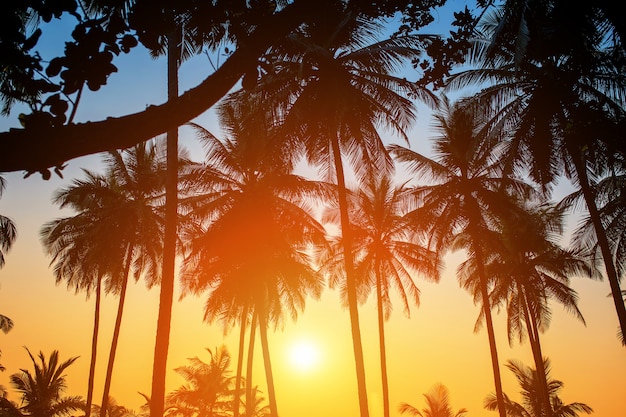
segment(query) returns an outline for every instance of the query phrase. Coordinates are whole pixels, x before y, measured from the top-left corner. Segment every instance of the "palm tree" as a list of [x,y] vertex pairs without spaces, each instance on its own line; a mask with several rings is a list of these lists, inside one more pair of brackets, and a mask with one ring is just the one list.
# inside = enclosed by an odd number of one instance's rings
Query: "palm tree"
[[262,394],[257,385],[251,389],[251,394],[246,401],[245,406],[246,411],[246,415],[252,417],[266,417],[271,415],[270,409],[268,405],[264,405],[265,398],[260,394]]
[[[544,363],[539,334],[548,328],[551,315],[549,303],[550,299],[555,299],[584,324],[584,319],[577,306],[578,296],[569,285],[569,276],[581,276],[598,277],[597,271],[576,252],[566,250],[561,248],[555,240],[561,236],[563,229],[563,210],[550,205],[526,206],[524,210],[509,218],[503,218],[497,230],[489,231],[493,236],[484,240],[490,245],[486,248],[487,262],[485,270],[489,276],[494,277],[495,286],[490,295],[494,306],[502,303],[506,304],[509,345],[517,335],[520,344],[527,335],[539,377],[538,382],[546,416],[550,415],[548,384],[545,378]],[[474,287],[478,286],[477,267],[471,262],[467,262],[460,272],[464,287]]]
[[[507,368],[513,372],[520,385],[522,400],[521,404],[513,401],[506,397],[507,417],[539,417],[544,416],[539,385],[537,371],[516,361],[508,361]],[[577,417],[583,412],[589,414],[593,412],[592,408],[583,403],[576,402],[568,404],[564,404],[558,395],[564,384],[560,381],[551,379],[549,375],[550,367],[550,363],[548,359],[544,359],[544,368],[546,373],[545,378],[548,382],[548,386],[551,410],[549,414],[558,417]],[[497,406],[494,396],[490,396],[485,399],[485,408],[491,410],[495,410]]]
[[[392,288],[398,289],[405,313],[409,316],[411,304],[419,305],[420,292],[412,277],[412,272],[422,272],[426,278],[438,281],[439,266],[435,260],[435,254],[422,247],[416,240],[416,234],[412,224],[406,221],[402,216],[408,209],[407,189],[403,186],[393,186],[390,177],[371,178],[362,188],[352,193],[350,216],[352,231],[356,275],[359,279],[359,286],[365,286],[364,291],[368,291],[373,285],[376,292],[379,338],[380,361],[383,392],[383,408],[385,417],[390,414],[385,341],[384,322],[389,319],[392,309],[390,296]],[[324,222],[340,223],[340,214],[336,207],[326,210]],[[331,275],[330,287],[337,285],[338,281],[345,284],[343,267]],[[329,265],[340,266],[339,261],[330,259]],[[342,256],[341,249],[334,256]]]
[[[160,292],[154,354],[151,398],[152,416],[159,417],[163,416],[165,396],[165,383],[174,290],[178,226],[178,175],[179,171],[178,126],[166,132],[167,150],[166,162],[165,203],[163,250]],[[184,13],[165,7],[161,12],[162,23],[167,29],[165,36],[157,35],[153,37],[144,33],[138,36],[141,42],[148,47],[152,56],[157,57],[167,55],[167,92],[168,102],[174,102],[178,97],[178,72],[181,62],[202,51],[203,46],[215,48],[224,36],[224,33],[219,33],[222,26],[218,23],[209,34],[202,30],[198,31],[192,22],[194,17],[188,12]],[[110,19],[118,23],[133,19],[128,15],[133,1],[125,0],[113,5],[106,1],[98,0],[88,0],[87,5],[89,11],[103,16],[103,20]]]
[[[0,214],[0,268],[4,266],[5,262],[5,255],[10,249],[17,236],[17,231],[16,227],[14,223],[10,218]],[[0,176],[0,196],[1,196],[6,186],[6,182],[4,178]],[[5,326],[1,326],[4,331]],[[4,323],[10,323],[5,321]]]
[[[105,158],[106,174],[102,176],[86,171],[87,181],[75,180],[71,186],[56,192],[55,201],[63,207],[71,207],[80,212],[74,217],[52,221],[44,226],[41,233],[45,244],[54,258],[57,281],[68,278],[68,285],[88,290],[98,285],[105,275],[109,278],[107,290],[120,295],[108,363],[101,408],[106,410],[122,317],[128,280],[132,272],[136,280],[143,274],[151,287],[160,281],[160,272],[158,268],[162,252],[162,229],[163,221],[160,207],[163,193],[163,162],[155,143],[142,144],[123,152],[113,151]],[[91,242],[95,238],[99,240],[95,243]]]
[[437,384],[432,387],[430,392],[423,395],[426,399],[426,407],[421,411],[415,407],[407,403],[401,403],[398,409],[401,414],[407,414],[411,416],[428,417],[461,417],[467,413],[467,409],[463,408],[454,413],[449,402],[449,392],[446,386],[441,384]]
[[592,178],[600,173],[598,167],[611,166],[625,154],[622,137],[622,126],[625,119],[623,70],[619,56],[623,48],[609,37],[617,29],[612,18],[595,8],[608,9],[604,1],[600,7],[584,1],[575,5],[559,0],[537,0],[529,8],[527,3],[509,2],[484,22],[482,29],[485,36],[477,42],[470,64],[476,68],[461,72],[453,78],[450,88],[478,84],[484,88],[471,98],[475,106],[497,111],[494,122],[514,131],[510,144],[511,167],[527,166],[533,179],[547,189],[563,175],[581,189],[603,259],[622,333],[626,332],[626,309],[620,295],[619,277],[611,255],[610,245],[598,211]]
[[[126,407],[117,403],[116,398],[109,396],[107,403],[107,410],[106,414],[110,417],[145,417],[149,414],[141,413],[143,412],[138,413],[133,410]],[[94,405],[93,410],[95,415],[104,417],[104,413],[102,413],[102,409],[99,405]]]
[[[108,293],[114,289],[111,280],[119,264],[117,248],[110,244],[113,240],[108,234],[113,230],[103,226],[108,224],[96,214],[93,195],[88,198],[78,198],[72,197],[87,191],[102,190],[106,188],[106,179],[93,173],[86,171],[87,180],[75,181],[71,187],[65,190],[64,197],[57,195],[57,200],[62,206],[69,205],[79,212],[75,216],[55,220],[44,225],[41,231],[42,243],[52,259],[57,284],[65,280],[69,289],[73,288],[76,292],[84,291],[88,298],[95,289],[94,321],[92,336],[90,367],[87,386],[86,417],[90,416],[93,399],[93,391],[98,340],[102,289],[102,280],[107,279],[105,288]],[[99,193],[101,198],[103,193]]]
[[33,417],[45,417],[68,416],[74,411],[84,410],[85,404],[81,397],[75,396],[62,396],[67,387],[65,371],[74,363],[77,357],[71,358],[63,362],[59,362],[59,352],[55,350],[50,354],[48,361],[41,351],[37,357],[39,361],[26,349],[33,364],[34,374],[24,368],[9,377],[11,384],[21,397],[21,404],[19,411],[22,415]]
[[[11,247],[17,236],[17,230],[13,221],[6,216],[0,215],[0,269],[5,265],[5,255]],[[5,333],[9,332],[14,326],[12,319],[5,315],[0,314],[0,329]],[[4,178],[0,176],[0,197],[6,186],[6,182]],[[0,370],[4,369],[0,364]]]
[[233,405],[232,391],[233,379],[231,375],[230,365],[231,357],[224,345],[214,351],[207,348],[210,356],[210,362],[206,363],[197,357],[189,359],[189,365],[176,368],[175,371],[188,382],[167,395],[167,411],[166,416],[196,417],[211,416],[227,416]]
[[503,178],[501,152],[497,145],[499,132],[486,129],[478,116],[460,104],[452,105],[444,98],[441,110],[436,114],[437,126],[441,134],[435,140],[433,159],[398,145],[389,146],[391,151],[398,161],[406,163],[409,171],[421,177],[427,177],[433,180],[432,184],[414,187],[412,194],[421,205],[408,215],[416,224],[426,228],[430,236],[430,243],[440,257],[449,248],[466,248],[475,261],[478,283],[474,296],[476,301],[482,303],[482,311],[487,327],[496,394],[499,401],[500,417],[505,417],[504,402],[502,394],[501,379],[489,297],[490,280],[485,270],[486,256],[484,249],[484,236],[504,214],[517,209],[509,197],[509,193],[529,193],[528,186],[512,178]]
[[[624,255],[626,251],[626,244],[624,238],[626,234],[626,222],[624,184],[626,177],[623,166],[610,166],[611,172],[606,173],[603,177],[599,178],[593,188],[598,207],[598,214],[605,228],[611,254],[618,276],[623,276],[625,270]],[[572,238],[577,248],[589,253],[593,260],[602,259],[602,253],[595,229],[594,223],[590,216],[585,216]],[[567,207],[573,206],[584,197],[580,189],[567,196],[561,201],[561,205]],[[617,335],[626,344],[626,338],[620,328]],[[626,291],[621,289],[622,298]]]
[[360,181],[372,172],[391,172],[392,162],[384,148],[378,129],[387,126],[404,137],[404,132],[414,117],[413,102],[404,94],[411,94],[432,104],[435,100],[427,91],[403,78],[394,75],[405,63],[416,56],[420,38],[416,36],[400,36],[380,41],[376,36],[382,32],[382,27],[349,11],[336,16],[329,13],[324,24],[306,26],[270,51],[271,63],[254,91],[264,109],[271,111],[274,119],[282,122],[285,133],[290,138],[284,146],[295,154],[304,155],[309,162],[319,166],[329,179],[336,181],[338,188],[338,199],[341,216],[341,230],[345,256],[346,286],[358,386],[360,415],[365,417],[369,416],[360,330],[358,319],[358,301],[350,235],[346,185],[343,158],[347,157]]
[[[262,132],[263,125],[249,124],[244,126],[238,116],[245,113],[242,108],[225,105],[221,110],[221,119],[234,137],[223,141],[199,126],[195,126],[207,148],[207,164],[196,171],[193,181],[202,191],[199,196],[186,199],[183,206],[192,208],[191,215],[201,221],[191,233],[189,253],[183,267],[183,284],[185,293],[199,293],[209,290],[204,319],[210,322],[219,319],[226,325],[239,320],[243,331],[252,314],[258,316],[272,414],[277,415],[267,341],[267,331],[270,321],[277,323],[282,319],[286,307],[294,319],[304,307],[306,295],[319,296],[322,286],[321,278],[312,270],[308,256],[303,250],[310,244],[322,244],[325,235],[323,227],[304,209],[296,204],[309,196],[322,196],[330,194],[328,184],[311,182],[289,173],[290,162],[276,164],[275,148],[265,140],[268,134]],[[240,379],[242,351],[240,347],[237,382]],[[250,327],[251,340],[256,329]],[[235,398],[239,399],[237,383]]]

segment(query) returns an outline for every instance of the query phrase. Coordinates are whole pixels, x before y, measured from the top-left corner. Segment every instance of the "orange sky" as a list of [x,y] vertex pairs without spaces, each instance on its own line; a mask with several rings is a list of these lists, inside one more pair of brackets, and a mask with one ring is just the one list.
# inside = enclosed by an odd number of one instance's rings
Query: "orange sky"
[[[85,395],[94,302],[56,285],[38,238],[40,225],[62,214],[50,202],[51,193],[78,173],[79,165],[92,165],[97,156],[72,162],[64,180],[54,178],[46,182],[36,176],[23,180],[20,173],[7,175],[8,187],[0,202],[0,212],[13,218],[19,229],[19,237],[0,273],[0,312],[16,321],[11,333],[0,335],[1,362],[7,369],[0,377],[0,383],[8,387],[8,376],[22,367],[30,367],[24,346],[35,352],[42,350],[46,355],[58,348],[62,357],[81,356],[68,372],[70,394]],[[468,408],[471,416],[496,414],[482,409],[482,400],[493,388],[486,334],[472,332],[478,310],[472,303],[471,297],[460,289],[450,267],[438,285],[417,280],[422,292],[422,307],[413,310],[411,319],[405,318],[401,310],[394,311],[387,327],[387,334],[392,415],[398,415],[396,410],[399,402],[407,402],[420,408],[424,406],[422,394],[438,381],[449,387],[453,408]],[[358,408],[348,313],[341,309],[337,291],[326,290],[321,301],[311,300],[299,320],[270,336],[279,412],[283,417],[357,416]],[[573,286],[581,295],[580,307],[588,323],[586,328],[555,305],[552,326],[543,337],[544,354],[552,359],[554,377],[565,382],[562,398],[565,402],[580,401],[591,405],[599,417],[618,416],[626,407],[625,389],[626,353],[616,340],[617,320],[608,293],[608,283],[574,279]],[[136,409],[143,403],[138,391],[149,394],[158,297],[157,288],[149,291],[142,282],[130,286],[111,392],[120,404]],[[196,356],[208,361],[204,347],[214,348],[225,342],[235,357],[238,332],[234,331],[225,337],[218,326],[209,327],[201,322],[203,299],[189,298],[175,303],[169,369],[186,364],[186,358]],[[374,416],[382,415],[381,410],[375,307],[371,302],[360,308],[370,407]],[[302,337],[314,341],[322,352],[317,369],[305,373],[294,368],[289,361],[288,347]],[[99,403],[116,306],[116,299],[108,296],[102,312],[106,320],[102,327],[99,363],[96,379],[96,402]],[[505,327],[501,313],[496,322],[501,360],[519,359],[531,365],[529,345],[509,349],[504,337]],[[508,371],[503,368],[504,391],[515,397],[518,387]],[[266,392],[259,355],[254,382]],[[169,391],[183,382],[173,371],[168,376]]]
[[[20,172],[7,175],[8,187],[0,201],[0,213],[10,217],[17,223],[19,236],[0,274],[0,312],[14,319],[15,327],[9,334],[0,334],[1,363],[8,369],[0,375],[0,384],[9,387],[8,375],[30,365],[24,346],[33,352],[59,350],[62,358],[81,356],[68,372],[69,394],[85,395],[89,360],[94,300],[67,291],[64,286],[56,286],[38,235],[43,223],[63,215],[51,202],[52,192],[80,175],[80,167],[98,167],[98,156],[72,161],[64,172],[65,180],[56,177],[44,182],[37,174],[25,180]],[[399,402],[407,402],[421,409],[424,405],[423,394],[439,381],[449,387],[453,409],[467,408],[470,416],[498,415],[482,408],[483,398],[494,389],[486,332],[472,333],[478,311],[470,296],[458,287],[452,261],[440,283],[434,284],[417,279],[422,295],[422,307],[413,309],[411,319],[405,318],[400,309],[394,311],[387,326],[388,358],[392,415],[396,416]],[[326,289],[321,301],[311,300],[296,324],[288,323],[283,330],[270,335],[279,413],[282,417],[357,416],[358,404],[348,313],[340,308],[338,293]],[[586,328],[555,304],[552,326],[542,339],[544,352],[552,360],[552,376],[565,382],[561,397],[566,403],[576,401],[587,403],[594,408],[596,417],[614,417],[623,414],[626,407],[626,348],[621,347],[616,337],[618,325],[607,282],[573,279],[573,286],[580,294],[580,308],[588,322]],[[158,289],[147,290],[141,282],[129,288],[111,393],[121,405],[137,409],[144,401],[137,391],[149,394],[157,312]],[[121,69],[101,92],[85,94],[76,120],[97,120],[110,116],[140,110],[147,105],[163,102],[165,94],[165,62],[151,60],[146,56],[122,57],[118,64]],[[207,347],[213,349],[223,343],[228,345],[235,366],[237,330],[225,337],[218,326],[209,327],[201,322],[203,299],[189,298],[175,303],[168,369],[186,364],[186,358],[196,356],[208,361]],[[372,417],[382,416],[375,309],[371,302],[360,308],[369,401]],[[103,310],[95,402],[99,404],[116,306],[116,299],[107,297]],[[294,369],[289,360],[288,347],[301,337],[314,341],[322,352],[317,369],[305,373]],[[509,348],[505,336],[505,324],[501,313],[496,320],[500,360],[517,359],[531,365],[530,347],[526,345]],[[193,70],[193,64],[185,64],[181,70],[181,91],[195,84],[201,76]],[[431,121],[426,113],[418,120],[420,136],[410,145],[421,148],[427,146],[424,134]],[[515,399],[518,388],[509,371],[502,367],[504,390]],[[254,381],[266,392],[259,354]],[[183,382],[172,370],[168,375],[168,391],[178,387]],[[16,114],[0,120],[1,131],[17,124]],[[124,72],[124,65],[142,68],[141,72]],[[206,116],[197,121],[208,127],[213,118]],[[195,146],[191,139],[182,139],[189,146]],[[136,100],[127,99],[130,90]]]

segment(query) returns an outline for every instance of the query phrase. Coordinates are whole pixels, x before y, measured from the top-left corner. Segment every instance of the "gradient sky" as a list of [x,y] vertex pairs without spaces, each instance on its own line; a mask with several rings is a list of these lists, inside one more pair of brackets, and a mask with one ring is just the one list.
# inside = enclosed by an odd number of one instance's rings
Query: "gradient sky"
[[[9,184],[0,201],[0,213],[12,218],[18,226],[18,239],[6,258],[7,264],[0,272],[0,312],[14,319],[15,327],[10,333],[0,335],[1,362],[7,369],[0,376],[0,384],[9,388],[9,399],[19,400],[9,385],[8,376],[22,368],[31,368],[24,346],[36,354],[41,350],[48,356],[53,349],[59,349],[62,358],[81,357],[68,369],[69,394],[86,396],[94,300],[55,285],[53,274],[39,240],[39,230],[45,222],[72,213],[60,210],[51,203],[52,192],[81,176],[81,168],[99,169],[100,155],[72,160],[64,171],[65,180],[55,177],[45,182],[37,174],[23,180],[23,172],[4,175]],[[398,415],[397,409],[399,402],[407,402],[421,409],[425,406],[423,396],[435,383],[442,383],[450,389],[452,408],[468,408],[470,416],[498,415],[482,408],[483,399],[494,389],[486,331],[472,333],[478,310],[467,293],[460,289],[454,274],[454,267],[462,255],[449,256],[446,270],[440,283],[434,284],[417,277],[416,281],[421,290],[421,306],[413,309],[409,319],[397,308],[387,325],[388,361],[392,415]],[[287,323],[270,336],[279,414],[284,417],[356,416],[359,412],[348,312],[340,308],[339,293],[328,288],[319,301],[311,300],[296,323]],[[543,351],[552,360],[552,376],[566,383],[560,396],[565,402],[584,402],[594,408],[596,417],[621,416],[626,408],[626,349],[621,347],[616,336],[618,324],[607,283],[573,277],[572,285],[580,294],[580,308],[588,322],[586,327],[554,303],[551,327],[542,337]],[[136,409],[144,402],[138,392],[149,394],[158,300],[158,287],[149,291],[141,281],[129,287],[111,393],[118,403]],[[85,94],[76,121],[97,120],[140,110],[150,104],[159,104],[165,100],[166,69],[164,60],[153,60],[144,53],[134,53],[115,61],[121,72],[112,75],[109,84],[99,92]],[[204,299],[191,297],[174,303],[172,330],[168,369],[186,365],[186,358],[197,356],[206,361],[210,358],[205,350],[228,344],[235,368],[237,329],[225,335],[220,327],[202,323]],[[370,408],[373,417],[382,416],[382,406],[375,307],[372,299],[360,311]],[[103,305],[95,400],[99,404],[117,300],[108,295]],[[514,358],[532,366],[529,344],[509,348],[505,335],[504,313],[499,313],[495,321],[501,363]],[[317,367],[306,372],[298,369],[289,361],[290,347],[302,340],[308,340],[320,350]],[[180,74],[181,92],[196,84],[207,71],[208,59],[203,57],[182,65]],[[428,149],[430,115],[422,109],[410,145],[419,149]],[[190,149],[196,160],[203,156],[189,130],[182,128],[181,143]],[[502,366],[504,391],[516,400],[518,387],[510,372]],[[253,382],[266,392],[261,358],[259,354]],[[0,122],[1,131],[17,126],[17,111]],[[215,132],[220,132],[208,112],[196,121]],[[184,382],[174,371],[168,371],[168,392]]]

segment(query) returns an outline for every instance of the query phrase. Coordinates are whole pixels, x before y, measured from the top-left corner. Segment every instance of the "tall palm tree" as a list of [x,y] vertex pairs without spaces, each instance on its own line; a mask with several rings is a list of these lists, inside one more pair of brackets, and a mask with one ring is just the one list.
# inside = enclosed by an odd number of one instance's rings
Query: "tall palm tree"
[[[605,229],[610,251],[618,276],[623,276],[626,269],[625,259],[626,243],[624,239],[626,235],[626,221],[624,183],[626,177],[622,162],[622,166],[616,165],[608,167],[610,171],[596,181],[593,188],[597,201],[599,216]],[[591,255],[593,260],[602,259],[603,255],[591,216],[584,216],[572,239],[577,248],[587,252]],[[567,207],[573,206],[584,197],[580,189],[567,196],[561,201],[561,205]],[[625,344],[626,336],[619,328],[618,335]],[[621,290],[623,298],[625,290]]]
[[416,200],[422,204],[409,215],[417,225],[428,229],[430,243],[440,257],[447,249],[465,247],[475,262],[477,274],[479,278],[474,300],[481,303],[486,324],[491,355],[495,389],[499,404],[500,417],[505,417],[504,403],[498,357],[489,296],[491,281],[485,270],[486,258],[483,239],[487,231],[497,223],[499,217],[516,208],[509,197],[509,193],[530,193],[529,188],[523,183],[510,177],[502,178],[503,166],[501,156],[501,149],[497,146],[500,132],[487,130],[480,117],[458,103],[453,105],[444,99],[440,111],[435,115],[440,136],[434,139],[434,155],[433,159],[398,145],[391,145],[390,150],[399,162],[406,163],[408,170],[421,178],[430,178],[432,183],[415,187],[412,192]]
[[401,36],[380,41],[382,27],[348,10],[337,16],[330,13],[323,24],[306,26],[270,51],[271,60],[255,91],[263,108],[272,112],[274,119],[282,122],[285,132],[291,139],[285,146],[296,154],[303,154],[309,162],[319,166],[328,179],[336,181],[338,188],[338,199],[341,215],[341,230],[345,256],[346,286],[358,386],[360,415],[365,417],[369,416],[360,328],[358,318],[358,302],[349,228],[346,176],[343,157],[347,157],[355,172],[357,180],[363,180],[370,172],[390,172],[392,163],[384,148],[378,128],[387,127],[403,136],[406,128],[414,118],[413,102],[405,95],[410,94],[431,104],[436,100],[424,89],[417,88],[417,84],[395,75],[402,66],[418,55],[419,36]]
[[[540,398],[539,388],[537,371],[516,361],[508,361],[506,366],[515,376],[521,388],[522,404],[515,402],[506,397],[507,417],[540,417],[545,415]],[[548,382],[548,386],[551,410],[549,414],[558,417],[577,417],[582,413],[590,414],[594,411],[587,404],[577,402],[566,404],[559,398],[558,393],[563,387],[563,382],[557,380],[551,379],[549,375],[550,367],[549,359],[545,359],[544,368],[546,373],[545,378]],[[494,396],[490,396],[485,399],[485,408],[491,410],[495,410],[497,406]]]
[[69,416],[73,411],[84,410],[85,405],[80,396],[62,396],[67,387],[65,371],[75,362],[77,356],[60,363],[58,351],[54,350],[47,359],[41,351],[36,359],[27,348],[26,350],[33,364],[33,373],[25,368],[10,376],[11,384],[21,397],[21,405],[18,410],[22,415],[33,417],[46,417]]
[[[14,223],[10,218],[0,214],[0,269],[5,265],[5,255],[11,247],[17,236],[17,229]],[[13,320],[6,315],[0,314],[0,328],[5,334],[13,328],[14,324]],[[6,186],[6,182],[4,178],[0,176],[0,197]],[[5,368],[0,364],[0,371]]]
[[[281,321],[286,309],[295,318],[304,307],[306,295],[319,296],[322,286],[321,279],[310,267],[308,257],[303,251],[310,244],[323,244],[325,235],[323,227],[304,209],[297,204],[312,196],[324,196],[330,193],[328,184],[311,182],[289,173],[290,162],[276,164],[276,148],[267,143],[267,133],[263,133],[263,124],[241,124],[242,107],[227,105],[221,108],[221,119],[233,137],[226,140],[220,140],[201,127],[195,126],[207,148],[207,163],[189,178],[200,188],[200,195],[184,200],[184,207],[190,207],[192,216],[201,221],[190,236],[189,255],[183,266],[183,284],[186,292],[195,293],[210,290],[205,311],[205,320],[212,321],[219,319],[226,325],[234,321],[240,321],[243,330],[252,314],[258,317],[268,384],[268,393],[273,416],[276,412],[267,338],[268,323]],[[256,328],[250,327],[251,339]],[[238,365],[238,380],[242,366]]]
[[91,172],[85,171],[86,179],[76,182],[66,190],[65,197],[58,196],[57,200],[63,207],[68,205],[79,212],[74,216],[55,220],[44,225],[41,231],[42,243],[52,258],[50,265],[54,264],[54,272],[57,284],[65,280],[69,289],[79,292],[84,291],[88,298],[95,290],[94,321],[92,334],[91,355],[87,388],[86,417],[90,416],[92,405],[99,330],[102,281],[106,279],[105,291],[110,292],[114,289],[111,281],[119,267],[118,250],[110,243],[114,240],[108,234],[113,231],[104,225],[108,224],[94,212],[96,198],[74,198],[70,195],[81,193],[88,189],[92,191],[106,189],[106,179]]
[[229,416],[233,403],[233,379],[231,375],[230,364],[231,358],[225,346],[221,346],[214,351],[207,349],[211,359],[208,364],[197,357],[189,358],[189,365],[176,368],[175,371],[188,382],[167,395],[167,416],[195,417],[212,416]]
[[532,4],[509,1],[486,20],[482,26],[484,37],[478,40],[470,63],[475,69],[464,70],[452,78],[451,88],[473,84],[480,85],[482,89],[471,98],[476,106],[496,111],[495,122],[515,132],[510,143],[511,167],[526,165],[533,179],[548,189],[563,174],[581,190],[598,241],[622,333],[626,332],[626,309],[620,295],[619,276],[612,258],[606,231],[599,214],[592,184],[594,175],[598,175],[598,167],[611,165],[625,154],[623,143],[623,124],[626,117],[624,102],[624,74],[619,51],[622,46],[616,44],[611,36],[615,29],[612,19],[596,7],[607,10],[606,4],[599,5],[583,2],[575,4],[560,0],[535,0]]
[[[439,279],[439,267],[435,260],[435,254],[422,246],[416,241],[417,234],[412,224],[406,221],[402,215],[408,211],[409,203],[405,186],[394,186],[390,177],[372,178],[358,190],[352,193],[350,212],[356,275],[359,279],[359,286],[365,286],[365,292],[373,286],[375,290],[377,306],[380,359],[383,393],[383,408],[385,417],[389,417],[390,413],[385,341],[384,322],[389,319],[392,310],[391,295],[393,287],[398,291],[404,312],[409,316],[411,304],[419,305],[420,292],[412,277],[412,272],[420,272],[427,278],[435,281]],[[339,224],[340,214],[335,206],[327,210],[323,221]],[[331,275],[330,285],[345,284],[344,271],[341,267],[337,273]],[[340,263],[336,261],[329,264],[336,266]]]
[[[563,229],[563,210],[550,205],[527,206],[516,215],[502,219],[497,229],[488,232],[494,236],[485,239],[487,259],[485,269],[488,275],[494,277],[495,285],[491,293],[492,305],[505,304],[507,312],[507,331],[510,345],[516,336],[520,342],[528,335],[538,375],[538,382],[545,415],[551,415],[549,400],[548,384],[545,378],[544,362],[539,335],[548,328],[551,315],[549,300],[555,299],[584,324],[584,319],[577,306],[578,296],[569,285],[569,277],[574,276],[598,277],[598,273],[579,253],[562,249],[555,240],[561,237]],[[479,280],[476,273],[477,267],[471,262],[467,262],[460,272],[463,285],[467,287],[476,287]]]
[[[162,252],[162,233],[163,219],[160,206],[163,195],[164,163],[155,143],[139,145],[123,152],[111,151],[105,159],[106,175],[99,175],[86,171],[87,180],[75,180],[71,186],[57,191],[55,201],[63,207],[70,207],[80,212],[75,216],[50,222],[44,226],[41,233],[45,244],[52,255],[58,282],[65,277],[68,281],[68,285],[89,290],[98,285],[103,277],[108,276],[107,290],[119,294],[118,308],[105,379],[101,409],[106,410],[122,319],[127,285],[131,272],[137,280],[144,274],[150,287],[160,281],[160,272],[158,268]],[[92,242],[97,236],[98,242]]]
[[426,401],[426,407],[421,411],[417,408],[407,403],[401,403],[398,409],[401,414],[407,414],[411,416],[428,417],[463,417],[467,412],[466,408],[461,408],[455,414],[449,403],[449,391],[446,386],[439,384],[435,384],[429,393],[424,394]]
[[[163,416],[165,396],[165,382],[174,291],[178,225],[178,175],[179,171],[178,126],[166,132],[167,149],[166,166],[164,243],[158,313],[155,341],[151,398],[152,417],[159,417]],[[205,29],[197,30],[197,23],[191,13],[165,7],[161,11],[160,22],[167,30],[165,35],[159,34],[153,37],[144,32],[137,37],[150,51],[152,57],[167,56],[167,97],[169,102],[174,102],[178,97],[178,72],[181,62],[201,52],[204,46],[215,48],[225,36],[222,25],[217,24],[207,33]],[[141,11],[133,15],[132,6],[134,2],[126,0],[112,4],[105,0],[87,0],[86,4],[88,11],[102,17],[103,20],[113,21],[118,25],[132,20],[141,27],[143,18]]]

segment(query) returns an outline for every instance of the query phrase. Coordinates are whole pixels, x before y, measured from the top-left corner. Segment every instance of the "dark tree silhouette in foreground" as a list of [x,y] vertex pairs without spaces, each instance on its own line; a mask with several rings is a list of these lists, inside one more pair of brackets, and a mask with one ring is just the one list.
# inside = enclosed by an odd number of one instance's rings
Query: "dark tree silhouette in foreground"
[[[268,0],[253,2],[192,2],[168,0],[158,4],[144,1],[133,2],[122,14],[110,12],[120,5],[118,1],[89,1],[100,5],[102,14],[84,18],[74,2],[4,2],[0,15],[8,17],[1,25],[6,31],[1,38],[3,72],[0,76],[0,99],[10,102],[34,103],[34,108],[26,128],[0,133],[0,172],[21,170],[51,175],[50,168],[60,169],[66,161],[80,156],[127,147],[155,137],[187,122],[203,113],[229,92],[245,74],[254,79],[259,70],[259,58],[271,47],[304,24],[315,26],[326,21],[328,16],[338,12],[343,14],[356,13],[367,19],[385,19],[399,12],[408,30],[416,30],[433,21],[432,8],[445,4],[445,0],[417,4],[406,0],[364,2],[356,0],[347,2],[331,0],[297,0],[276,9],[276,3]],[[97,91],[117,69],[114,64],[114,55],[131,50],[138,42],[150,49],[158,48],[156,40],[167,35],[170,27],[161,23],[161,8],[192,16],[187,26],[199,39],[236,40],[234,51],[217,71],[176,100],[157,106],[151,106],[139,113],[88,123],[63,125],[75,101],[72,97],[84,86]],[[58,18],[75,19],[77,37],[69,40],[73,56],[41,57],[35,53],[37,42],[42,33],[43,23]],[[439,79],[445,75],[450,66],[461,59],[460,48],[465,47],[468,31],[458,28],[458,36],[436,42],[426,52],[435,55],[431,78]],[[460,23],[465,27],[474,23],[466,17],[469,13],[461,13]],[[47,72],[47,78],[39,77],[43,70]]]

